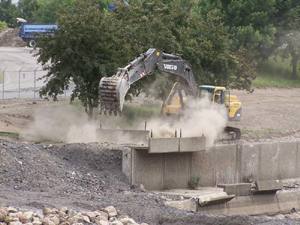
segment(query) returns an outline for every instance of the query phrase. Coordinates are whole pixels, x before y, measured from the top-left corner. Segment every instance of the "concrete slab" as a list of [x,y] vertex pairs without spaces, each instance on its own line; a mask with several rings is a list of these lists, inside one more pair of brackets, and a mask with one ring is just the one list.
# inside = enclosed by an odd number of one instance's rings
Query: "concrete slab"
[[179,209],[189,211],[197,211],[197,204],[198,204],[196,199],[192,198],[188,199],[180,201],[167,201],[165,204],[165,205],[173,207]]
[[235,197],[235,195],[227,195],[227,193],[223,192],[219,193],[218,193],[207,195],[200,196],[199,195],[198,200],[200,207],[213,205],[218,204],[224,203],[229,201]]
[[241,157],[240,182],[252,182],[256,180],[259,180],[259,162],[260,148],[260,144],[255,144],[250,143],[252,144],[244,144],[240,146],[241,150]]
[[261,195],[252,195],[253,205],[250,216],[251,215],[270,214],[274,214],[278,212],[280,212],[279,207],[279,205],[277,199],[276,194],[265,194]]
[[180,139],[178,138],[150,138],[149,141],[149,148],[148,152],[151,153],[170,153],[179,152],[179,143]]
[[254,193],[276,193],[277,190],[281,190],[283,189],[283,185],[282,181],[278,180],[273,180],[271,181],[257,181],[255,182],[256,188],[253,192]]
[[169,154],[164,154],[164,189],[184,188],[188,188],[188,181],[190,180],[190,176],[191,172],[190,173],[191,157],[191,153],[167,153]]
[[284,213],[288,213],[292,211],[294,208],[297,212],[298,211],[300,210],[300,193],[297,191],[288,192],[282,191],[280,191],[276,193],[277,199],[280,204],[279,203],[279,208],[280,212]]
[[228,195],[243,196],[248,196],[252,195],[251,188],[251,183],[239,183],[235,184],[220,184],[216,186],[224,189],[222,190],[228,194]]
[[126,130],[108,129],[98,129],[97,132],[100,138],[100,141],[105,142],[127,143],[133,143],[141,145],[148,145],[149,131],[147,130]]
[[237,174],[235,174],[239,171],[237,167],[237,149],[236,145],[220,145],[214,147],[214,160],[215,174],[216,184],[229,183],[227,184],[238,182],[236,179],[237,178]]
[[199,188],[195,190],[187,189],[172,189],[161,191],[156,191],[154,192],[159,193],[169,195],[181,196],[185,198],[197,198],[200,196],[223,192],[223,190],[222,188],[214,187],[199,187]]
[[278,167],[280,168],[278,171],[278,179],[293,178],[297,177],[296,174],[297,174],[295,169],[297,166],[297,142],[280,142],[279,145],[279,149],[280,149],[278,157],[279,157],[279,163]]
[[140,150],[132,149],[132,155],[131,184],[143,184],[147,190],[163,190],[164,168],[164,155],[162,154],[150,154],[146,151],[144,150]]
[[215,178],[214,158],[214,151],[215,150],[211,149],[209,151],[193,152],[192,155],[191,175],[191,176],[198,175],[202,176],[201,177],[200,184],[201,187],[208,186],[214,186],[216,185]]
[[279,147],[279,143],[262,143],[261,146],[260,150],[259,163],[259,171],[260,171],[259,175],[258,180],[274,180],[278,179],[278,174],[279,168],[278,170],[279,154],[280,150]]
[[179,151],[182,152],[192,152],[205,151],[206,149],[206,138],[204,137],[189,137],[185,138],[180,138],[180,142]]

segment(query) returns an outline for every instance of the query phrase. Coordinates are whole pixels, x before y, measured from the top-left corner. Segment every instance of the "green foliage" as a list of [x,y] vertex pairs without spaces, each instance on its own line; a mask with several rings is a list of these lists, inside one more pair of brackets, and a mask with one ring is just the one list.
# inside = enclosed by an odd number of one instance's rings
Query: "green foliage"
[[9,138],[19,139],[19,134],[18,133],[8,132],[0,132],[0,136],[5,137],[11,137]]
[[0,31],[1,31],[7,28],[7,24],[4,20],[3,22],[1,21],[0,21]]
[[63,93],[64,87],[69,85],[70,79],[74,82],[76,86],[71,97],[72,102],[77,96],[85,107],[91,118],[93,107],[97,105],[98,93],[98,86],[100,78],[111,73],[112,54],[114,47],[113,43],[114,38],[111,31],[112,27],[107,22],[97,6],[91,6],[90,1],[80,1],[74,6],[75,13],[69,13],[66,11],[62,11],[58,20],[59,29],[56,33],[55,37],[49,36],[42,37],[39,41],[41,47],[37,52],[38,60],[48,71],[46,77],[47,83],[45,87],[41,89],[40,95],[48,95],[57,101],[57,95]]
[[[97,105],[98,97],[98,83],[101,77],[114,75],[118,67],[125,66],[136,57],[150,48],[156,48],[168,53],[179,53],[192,64],[196,79],[201,84],[223,85],[250,90],[251,82],[254,78],[252,64],[248,65],[243,53],[231,53],[230,48],[230,42],[226,27],[222,23],[215,12],[210,13],[206,21],[202,21],[196,16],[190,13],[190,4],[185,5],[178,1],[171,1],[168,5],[161,2],[153,0],[143,4],[133,4],[129,7],[121,2],[115,1],[116,8],[113,12],[107,13],[100,10],[98,5],[93,5],[92,1],[78,1],[72,10],[71,0],[65,0],[69,8],[65,7],[60,12],[57,22],[60,29],[56,33],[55,37],[49,36],[42,37],[39,42],[41,48],[37,51],[38,61],[42,63],[48,71],[46,77],[47,83],[45,87],[41,89],[40,95],[48,95],[57,100],[57,95],[63,92],[65,86],[68,87],[71,78],[76,86],[73,92],[71,102],[76,96],[80,99],[91,118],[93,106]],[[137,95],[143,90],[147,90],[156,78],[165,76],[158,72],[145,77],[130,88],[128,96]],[[167,78],[159,79],[157,87],[157,97],[166,97],[169,84]]]
[[[146,106],[134,106],[130,104],[124,104],[123,108],[122,115],[121,117],[115,117],[114,120],[114,125],[118,126],[119,128],[123,128],[134,127],[135,125],[139,125],[144,124],[145,121],[149,121],[152,118],[157,118],[160,114],[160,107]],[[101,120],[107,120],[107,116],[101,114],[100,119]]]
[[55,24],[57,21],[59,17],[59,9],[63,9],[65,14],[66,13],[70,13],[74,11],[75,4],[77,0],[61,0],[43,1],[39,0],[38,3],[37,10],[33,12],[33,17],[34,23],[41,24]]
[[196,0],[193,10],[194,13],[199,14],[205,19],[207,14],[211,11],[217,9],[218,13],[225,25],[229,27],[229,32],[231,36],[231,46],[234,51],[236,51],[241,47],[245,48],[256,57],[260,56],[265,58],[268,57],[268,50],[273,46],[277,30],[273,23],[274,15],[277,11],[276,6],[276,0],[250,0],[252,1],[245,0],[237,1],[231,0],[227,1],[217,0]]
[[33,23],[34,21],[34,20],[33,16],[35,12],[39,9],[39,2],[41,1],[35,0],[20,0],[19,3],[17,10],[17,16],[22,18],[26,19],[28,23]]
[[258,62],[257,69],[257,71],[259,75],[257,79],[253,81],[253,86],[256,87],[300,87],[300,81],[299,77],[296,81],[292,79],[291,79],[290,75],[292,71],[292,70],[290,66],[291,55],[289,58],[281,60],[280,58],[274,59],[274,57],[270,57],[267,61],[262,61]]
[[191,189],[195,190],[196,189],[200,186],[201,176],[200,174],[195,174],[197,175],[191,176],[193,177],[189,180],[188,185]]
[[15,17],[16,9],[15,5],[13,5],[11,0],[1,0],[0,3],[0,21],[2,21],[6,22],[8,27],[15,27],[16,25],[16,19]]
[[135,123],[141,121],[146,121],[154,117],[155,117],[159,116],[160,110],[160,108],[151,107],[139,106],[134,106],[126,104],[125,104],[122,112],[122,116],[123,116],[125,121],[130,124]]
[[282,0],[277,2],[277,7],[278,11],[275,18],[275,23],[278,28],[278,32],[276,36],[277,43],[276,54],[281,56],[283,59],[291,56],[292,75],[292,79],[296,80],[297,78],[298,63],[300,59],[300,22],[299,24],[300,18],[300,5],[298,0]]

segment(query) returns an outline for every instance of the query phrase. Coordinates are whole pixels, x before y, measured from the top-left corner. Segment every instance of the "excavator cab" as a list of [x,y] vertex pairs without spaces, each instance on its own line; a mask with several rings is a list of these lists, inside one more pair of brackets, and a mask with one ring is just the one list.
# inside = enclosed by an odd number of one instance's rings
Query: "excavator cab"
[[241,119],[242,110],[242,106],[241,102],[237,99],[237,96],[233,95],[230,94],[230,90],[229,90],[224,87],[216,86],[202,85],[200,86],[199,87],[199,93],[200,91],[199,97],[202,98],[206,96],[207,94],[209,95],[213,105],[216,104],[221,104],[225,106],[228,112],[228,119],[232,121],[240,121]]

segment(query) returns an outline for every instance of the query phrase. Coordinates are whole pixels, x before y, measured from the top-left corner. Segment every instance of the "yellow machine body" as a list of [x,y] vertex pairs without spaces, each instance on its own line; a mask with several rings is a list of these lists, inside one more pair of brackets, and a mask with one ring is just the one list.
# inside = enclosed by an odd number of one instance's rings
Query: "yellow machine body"
[[[230,91],[225,88],[225,87],[218,86],[201,85],[199,88],[198,97],[201,98],[209,97],[212,103],[212,107],[215,104],[224,104],[228,111],[228,116],[229,120],[234,120],[238,121],[241,120],[242,110],[242,104],[235,95],[230,95]],[[177,84],[175,84],[172,89],[164,105],[164,114],[171,115],[179,115],[181,111],[182,104],[181,103],[180,96],[176,97],[174,97],[177,86]],[[181,96],[181,98],[184,105],[187,101],[187,98]]]

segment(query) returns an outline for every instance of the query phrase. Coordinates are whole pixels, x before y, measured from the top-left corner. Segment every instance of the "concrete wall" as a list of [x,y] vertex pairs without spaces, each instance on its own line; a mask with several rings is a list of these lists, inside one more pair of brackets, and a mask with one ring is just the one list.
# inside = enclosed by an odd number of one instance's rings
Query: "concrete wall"
[[185,153],[150,153],[146,150],[132,150],[131,165],[131,182],[138,184],[143,183],[148,190],[158,190],[176,188],[183,188],[187,187],[188,180],[194,175],[201,174],[201,186],[214,186],[218,184],[227,184],[280,179],[297,178],[300,176],[300,154],[299,141],[287,141],[285,142],[261,143],[247,144],[217,145],[206,151]]
[[236,197],[230,201],[222,204],[218,204],[205,207],[198,206],[197,211],[199,211],[214,214],[241,215],[241,214],[248,215],[261,215],[266,214],[287,213],[292,211],[293,209],[297,211],[300,209],[300,192],[294,191],[288,192],[280,192],[276,194],[253,195],[251,196],[242,196]]

